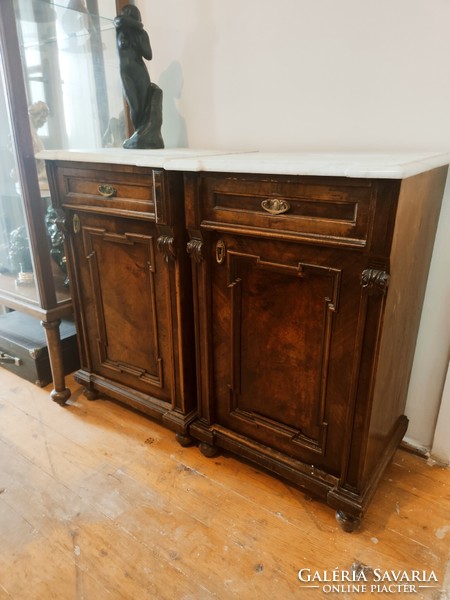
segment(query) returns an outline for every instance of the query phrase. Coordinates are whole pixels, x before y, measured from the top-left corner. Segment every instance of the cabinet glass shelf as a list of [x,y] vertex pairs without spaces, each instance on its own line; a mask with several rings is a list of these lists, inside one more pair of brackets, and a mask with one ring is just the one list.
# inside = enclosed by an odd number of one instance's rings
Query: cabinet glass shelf
[[[113,18],[108,18],[98,15],[93,15],[86,11],[71,8],[71,2],[57,2],[51,3],[47,0],[36,0],[32,3],[16,1],[16,14],[21,23],[22,30],[24,35],[22,42],[25,50],[35,49],[39,51],[45,44],[57,44],[61,50],[70,51],[79,51],[82,44],[89,42],[93,35],[109,32],[114,30]],[[35,31],[40,25],[44,26],[39,39],[37,39]],[[82,3],[77,4],[83,9]]]

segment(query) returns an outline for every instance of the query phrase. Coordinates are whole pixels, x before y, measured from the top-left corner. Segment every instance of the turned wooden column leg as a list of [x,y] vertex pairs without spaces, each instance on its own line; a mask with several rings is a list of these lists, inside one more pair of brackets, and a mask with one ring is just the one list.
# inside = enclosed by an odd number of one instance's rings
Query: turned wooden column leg
[[41,321],[41,324],[44,328],[46,336],[51,370],[52,374],[54,388],[50,395],[52,399],[60,405],[64,405],[71,395],[71,391],[65,385],[65,379],[60,335],[59,328],[61,322],[59,319],[54,321]]

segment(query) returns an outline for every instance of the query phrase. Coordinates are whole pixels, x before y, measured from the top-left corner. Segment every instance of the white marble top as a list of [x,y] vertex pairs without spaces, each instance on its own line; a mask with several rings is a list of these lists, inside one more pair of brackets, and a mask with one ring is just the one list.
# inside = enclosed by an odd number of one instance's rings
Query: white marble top
[[128,150],[115,148],[94,150],[47,150],[38,154],[37,158],[53,160],[69,160],[146,166],[178,171],[194,171],[269,174],[338,176],[358,178],[400,179],[412,176],[450,163],[450,153],[413,152],[409,153],[374,153],[370,152],[340,153],[276,153],[227,151],[184,149],[179,148],[159,150]]
[[160,168],[167,168],[168,161],[177,160],[194,160],[199,156],[208,156],[216,154],[225,154],[221,151],[181,148],[154,150],[144,149],[102,148],[100,149],[81,149],[65,150],[61,149],[49,150],[44,150],[36,154],[36,158],[47,160],[63,160],[83,162],[90,162],[105,163]]
[[400,179],[418,174],[450,163],[450,154],[416,153],[270,153],[254,152],[254,153],[207,156],[200,156],[189,158],[172,160],[167,167],[170,170],[205,171],[269,174],[338,176],[358,178],[375,178]]

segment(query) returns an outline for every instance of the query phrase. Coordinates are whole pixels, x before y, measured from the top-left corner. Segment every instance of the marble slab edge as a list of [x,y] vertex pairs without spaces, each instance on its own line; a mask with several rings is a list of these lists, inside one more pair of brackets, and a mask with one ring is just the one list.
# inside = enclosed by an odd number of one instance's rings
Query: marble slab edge
[[128,150],[114,148],[94,150],[44,150],[35,156],[40,159],[120,164],[165,169],[170,171],[239,173],[246,174],[329,176],[359,178],[403,179],[450,163],[450,153],[411,153],[365,153],[361,152],[347,153],[298,153],[282,152],[278,153],[206,150],[182,149],[146,150]]
[[248,153],[208,156],[200,156],[183,159],[175,159],[170,161],[167,166],[167,170],[176,170],[251,174],[321,176],[329,176],[358,178],[403,179],[450,163],[450,153],[434,154],[429,153],[393,154],[372,154],[356,153],[352,154],[300,153],[256,153]]

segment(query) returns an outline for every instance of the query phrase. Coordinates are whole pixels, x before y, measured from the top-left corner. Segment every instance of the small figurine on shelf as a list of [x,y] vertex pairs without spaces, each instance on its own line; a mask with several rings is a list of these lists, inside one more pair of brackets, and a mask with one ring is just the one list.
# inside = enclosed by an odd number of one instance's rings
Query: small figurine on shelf
[[[38,129],[44,126],[47,121],[49,113],[49,107],[44,101],[38,101],[31,105],[28,109],[34,154],[35,154],[44,149],[44,146],[38,134]],[[49,188],[44,161],[40,159],[36,159],[36,163],[39,185],[41,192],[48,194]]]
[[144,29],[139,9],[133,5],[126,5],[114,21],[117,45],[119,56],[120,72],[124,94],[129,106],[131,120],[135,129],[133,135],[123,143],[123,148],[163,148],[164,144],[161,133],[162,119],[162,90],[156,84],[152,83],[143,59],[152,60],[152,51],[148,34]]
[[111,117],[109,120],[107,129],[103,135],[102,142],[103,147],[109,148],[110,147],[118,147],[122,146],[124,141],[126,137],[125,126],[125,117],[123,109],[119,114],[119,117]]
[[28,234],[26,227],[22,225],[10,232],[9,247],[9,256],[13,270],[17,276],[15,281],[16,285],[26,285],[34,283],[33,267],[30,249]]

